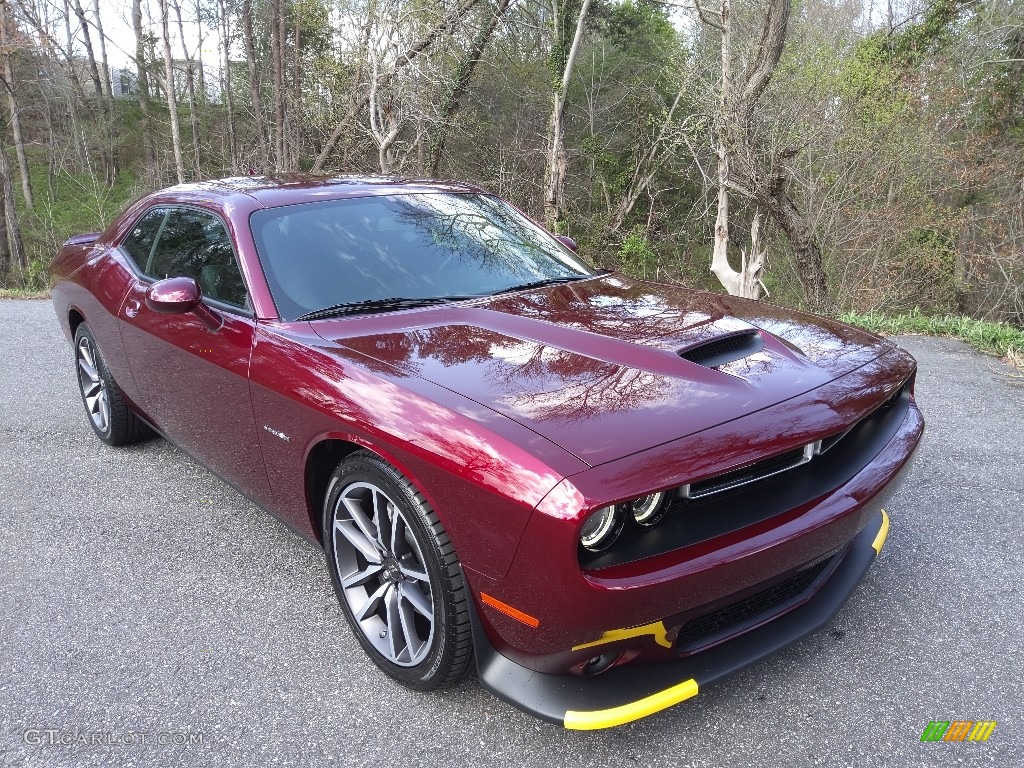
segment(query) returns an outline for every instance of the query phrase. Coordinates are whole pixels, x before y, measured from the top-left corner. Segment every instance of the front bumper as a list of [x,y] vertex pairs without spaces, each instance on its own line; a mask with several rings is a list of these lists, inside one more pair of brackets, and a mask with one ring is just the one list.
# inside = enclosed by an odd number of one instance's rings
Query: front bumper
[[890,528],[885,510],[876,513],[848,546],[840,562],[810,599],[789,611],[737,637],[679,660],[647,665],[625,665],[592,677],[547,674],[531,670],[505,657],[492,646],[473,611],[473,633],[480,683],[500,698],[537,717],[570,729],[591,730],[615,726],[650,715],[696,695],[702,687],[712,684],[799,641],[826,625],[843,605],[882,548]]

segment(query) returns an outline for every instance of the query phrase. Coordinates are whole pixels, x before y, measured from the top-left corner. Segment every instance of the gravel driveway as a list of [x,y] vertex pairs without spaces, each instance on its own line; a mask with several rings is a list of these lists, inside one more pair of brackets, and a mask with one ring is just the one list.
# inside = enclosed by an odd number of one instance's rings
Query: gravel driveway
[[[667,712],[607,732],[569,732],[535,720],[490,696],[472,679],[441,693],[417,695],[390,682],[366,659],[343,622],[320,553],[161,439],[127,449],[109,449],[92,436],[75,387],[71,348],[60,333],[48,301],[0,301],[0,622],[0,765],[7,766],[418,766],[808,766],[1020,765],[1024,754],[1024,609],[1021,555],[1024,549],[1024,375],[953,340],[914,337],[899,340],[919,361],[917,396],[929,426],[913,473],[890,506],[892,533],[877,563],[830,628]],[[986,743],[920,743],[929,720],[998,720]]]

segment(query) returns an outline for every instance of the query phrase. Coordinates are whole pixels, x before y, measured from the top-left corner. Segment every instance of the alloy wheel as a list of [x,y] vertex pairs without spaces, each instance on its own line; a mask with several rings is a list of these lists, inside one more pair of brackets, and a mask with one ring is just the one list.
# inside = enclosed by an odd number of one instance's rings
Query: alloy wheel
[[343,489],[334,507],[331,527],[341,591],[355,621],[368,642],[388,661],[399,666],[410,667],[421,663],[430,653],[435,626],[433,593],[421,545],[401,508],[379,486],[366,482],[354,482]]
[[77,349],[77,358],[78,376],[82,393],[90,419],[98,432],[107,433],[110,422],[110,405],[107,387],[100,372],[97,353],[88,336],[84,335],[79,338]]

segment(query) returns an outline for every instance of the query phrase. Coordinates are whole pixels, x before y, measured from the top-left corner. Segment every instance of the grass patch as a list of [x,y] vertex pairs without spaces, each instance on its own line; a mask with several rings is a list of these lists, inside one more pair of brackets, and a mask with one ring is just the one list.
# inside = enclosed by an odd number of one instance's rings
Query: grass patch
[[0,300],[7,299],[46,299],[50,298],[49,292],[45,290],[26,289],[22,288],[6,289],[0,288]]
[[841,317],[843,321],[883,335],[916,334],[950,337],[965,341],[980,351],[1003,358],[1017,367],[1024,368],[1024,331],[1008,324],[982,321],[963,316],[927,316],[915,311],[910,314],[894,315],[846,313]]

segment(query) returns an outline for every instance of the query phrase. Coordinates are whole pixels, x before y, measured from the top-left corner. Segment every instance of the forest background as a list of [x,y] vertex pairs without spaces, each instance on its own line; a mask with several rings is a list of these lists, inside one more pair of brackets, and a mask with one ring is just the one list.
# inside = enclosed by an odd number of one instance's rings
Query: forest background
[[305,171],[469,180],[514,202],[553,231],[575,237],[586,259],[636,276],[743,295],[845,317],[970,318],[997,323],[1021,349],[1024,306],[1024,4],[1018,0],[708,0],[712,5],[646,0],[127,0],[0,0],[0,137],[0,288],[18,293],[44,290],[49,262],[65,237],[106,227],[131,199],[173,183],[233,175]]

